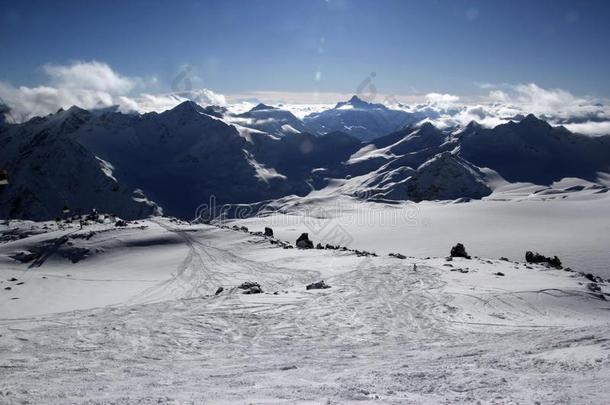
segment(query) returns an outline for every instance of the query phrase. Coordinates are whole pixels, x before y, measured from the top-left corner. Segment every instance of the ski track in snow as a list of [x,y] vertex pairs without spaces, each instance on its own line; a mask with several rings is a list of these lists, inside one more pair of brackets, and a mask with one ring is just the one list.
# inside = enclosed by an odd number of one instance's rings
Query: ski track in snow
[[[443,258],[426,260],[358,257],[345,252],[272,248],[263,238],[205,226],[178,226],[156,218],[147,232],[176,233],[188,248],[187,254],[167,278],[132,296],[122,304],[25,318],[0,320],[0,403],[351,403],[535,403],[607,403],[610,378],[610,304],[592,297],[573,279],[559,271],[525,270],[521,264],[457,259],[450,263],[456,267],[470,266],[468,275],[450,271]],[[241,295],[235,287],[245,280],[259,281],[264,291],[280,294]],[[537,281],[515,287],[510,281],[521,275],[557,281],[555,286],[540,289]],[[478,287],[468,277],[484,280],[497,268],[506,273],[502,283]],[[331,289],[306,291],[305,284],[324,278]],[[215,297],[214,292],[221,284],[226,290]]]

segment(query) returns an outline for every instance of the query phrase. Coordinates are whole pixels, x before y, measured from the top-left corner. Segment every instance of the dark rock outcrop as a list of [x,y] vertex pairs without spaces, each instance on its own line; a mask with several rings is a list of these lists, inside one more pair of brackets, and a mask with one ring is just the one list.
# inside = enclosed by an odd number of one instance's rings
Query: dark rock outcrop
[[266,227],[265,226],[264,232],[264,236],[269,237],[273,237],[274,235],[272,228]]
[[313,242],[308,238],[308,233],[302,233],[300,237],[297,239],[296,244],[297,248],[304,249],[312,249],[314,246]]
[[327,289],[332,287],[328,285],[327,285],[323,280],[318,282],[312,283],[306,286],[307,291],[308,290],[315,289]]
[[462,257],[467,259],[471,259],[471,256],[467,254],[466,250],[463,244],[461,243],[457,243],[453,248],[452,246],[450,253],[451,257]]
[[262,293],[262,289],[258,283],[249,281],[245,282],[238,286],[238,288],[244,290],[242,294],[257,294]]
[[258,294],[262,293],[262,291],[261,287],[257,286],[254,286],[250,288],[244,291],[243,290],[243,294]]
[[555,255],[553,258],[547,257],[535,252],[527,251],[525,256],[526,262],[530,263],[541,264],[546,264],[551,267],[558,268],[562,268],[562,264],[559,258]]
[[593,292],[600,292],[601,290],[600,286],[596,283],[588,283],[587,286],[588,289]]

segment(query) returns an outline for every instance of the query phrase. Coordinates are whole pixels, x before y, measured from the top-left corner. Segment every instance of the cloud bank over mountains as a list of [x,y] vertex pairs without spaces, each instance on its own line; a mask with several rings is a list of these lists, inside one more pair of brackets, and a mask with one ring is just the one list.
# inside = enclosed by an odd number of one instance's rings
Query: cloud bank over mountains
[[[93,109],[113,107],[122,112],[161,112],[172,108],[186,100],[190,100],[202,105],[219,105],[242,110],[250,105],[254,105],[259,94],[269,103],[282,103],[288,96],[290,104],[283,103],[283,107],[301,118],[306,113],[329,107],[313,101],[321,98],[318,93],[293,94],[286,92],[253,92],[253,100],[247,100],[237,95],[225,96],[205,88],[164,93],[153,92],[149,90],[158,84],[158,78],[127,77],[117,72],[106,63],[95,61],[78,61],[65,65],[47,64],[41,68],[47,78],[45,83],[34,87],[18,86],[0,81],[0,103],[9,108],[6,117],[9,122],[21,122],[36,116],[43,116],[74,105],[87,109]],[[368,101],[385,104],[389,107],[419,113],[427,120],[440,128],[463,127],[473,120],[484,126],[492,127],[532,113],[555,125],[563,125],[571,131],[594,136],[610,134],[610,107],[606,101],[584,96],[576,96],[565,90],[543,88],[534,83],[512,85],[508,84],[479,84],[485,94],[465,101],[460,96],[440,93],[398,96],[369,95]],[[302,102],[294,102],[300,97]]]
[[588,97],[578,97],[563,89],[545,89],[533,83],[513,85],[505,84],[497,85],[485,84],[479,86],[488,91],[487,95],[481,98],[478,103],[465,103],[457,96],[433,93],[426,95],[427,103],[403,106],[398,106],[408,111],[425,113],[428,118],[426,120],[441,128],[446,128],[464,126],[470,122],[475,121],[487,127],[492,127],[530,114],[534,114],[554,125],[563,125],[571,131],[591,135],[601,135],[610,134],[610,107],[595,99]]
[[9,83],[0,82],[0,99],[10,110],[8,121],[21,122],[36,116],[43,116],[74,105],[87,109],[115,107],[122,112],[141,112],[162,111],[172,108],[184,101],[191,100],[204,105],[211,104],[226,105],[225,97],[207,89],[202,89],[163,94],[149,94],[145,90],[158,82],[156,78],[127,77],[116,72],[107,64],[95,61],[85,62],[78,61],[68,65],[45,65],[42,69],[48,79],[47,83],[35,87],[21,86],[17,87]]

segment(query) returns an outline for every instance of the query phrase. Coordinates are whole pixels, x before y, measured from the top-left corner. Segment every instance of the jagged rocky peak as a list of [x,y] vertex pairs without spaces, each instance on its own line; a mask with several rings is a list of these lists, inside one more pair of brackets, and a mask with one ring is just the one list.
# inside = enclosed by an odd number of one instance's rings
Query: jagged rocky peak
[[66,110],[61,109],[56,113],[48,116],[43,119],[47,122],[61,124],[61,128],[66,131],[73,130],[77,128],[92,117],[92,114],[87,110],[86,110],[74,105]]
[[535,127],[533,126],[544,128],[551,128],[551,125],[547,122],[537,117],[533,114],[529,114],[518,123],[522,126],[524,125],[530,127]]
[[66,113],[68,113],[72,115],[86,115],[90,114],[89,111],[86,110],[75,105],[72,106],[66,110]]

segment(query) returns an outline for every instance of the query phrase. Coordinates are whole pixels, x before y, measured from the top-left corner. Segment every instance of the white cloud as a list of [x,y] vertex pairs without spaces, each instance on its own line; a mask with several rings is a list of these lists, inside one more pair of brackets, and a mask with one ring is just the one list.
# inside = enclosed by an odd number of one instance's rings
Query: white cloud
[[606,135],[610,134],[610,121],[599,122],[587,121],[587,122],[567,124],[563,124],[567,129],[573,132],[589,135],[595,136]]
[[[5,104],[11,109],[7,116],[10,121],[20,122],[35,116],[42,116],[73,105],[88,109],[117,105],[122,112],[159,112],[169,109],[189,99],[203,105],[221,105],[239,111],[251,108],[252,104],[260,101],[281,106],[301,117],[312,112],[332,107],[337,101],[349,99],[353,94],[322,92],[292,92],[262,91],[233,95],[228,103],[224,96],[207,89],[202,89],[162,94],[141,91],[158,82],[155,76],[148,79],[122,76],[105,63],[93,61],[89,62],[77,62],[67,65],[44,65],[43,70],[48,76],[48,82],[37,87],[15,86],[0,81],[0,104]],[[563,125],[572,131],[592,135],[610,134],[610,108],[590,97],[578,97],[563,89],[545,89],[534,83],[512,85],[487,83],[478,85],[487,91],[487,96],[472,104],[456,95],[441,93],[390,96],[379,93],[374,101],[419,114],[423,119],[443,128],[465,126],[472,120],[485,126],[492,127],[531,112],[555,125]]]
[[488,84],[478,85],[482,88],[488,90],[488,95],[477,104],[458,103],[457,97],[445,94],[432,93],[426,96],[428,103],[421,105],[404,108],[408,111],[423,114],[426,120],[441,128],[465,126],[471,121],[475,121],[484,126],[493,127],[525,115],[532,113],[546,120],[553,125],[563,125],[572,131],[594,136],[605,134],[610,134],[610,108],[590,97],[578,97],[565,90],[559,89],[545,89],[533,83],[513,85],[503,84],[498,85]]
[[131,111],[146,112],[160,112],[170,109],[183,102],[189,100],[193,101],[201,105],[217,105],[224,106],[227,104],[224,96],[207,89],[199,89],[197,90],[164,94],[143,94],[134,99],[129,99],[129,106]]
[[587,97],[578,97],[565,90],[559,89],[546,89],[539,86],[534,83],[512,85],[501,85],[502,89],[495,89],[490,91],[489,96],[490,100],[497,103],[501,103],[506,110],[517,111],[524,113],[531,113],[552,119],[565,121],[576,118],[591,117],[610,117],[606,109],[597,103],[594,99]]
[[452,104],[458,102],[460,98],[458,96],[449,94],[432,93],[428,93],[425,97],[428,102],[436,104],[445,105]]
[[65,108],[76,105],[86,108],[105,107],[113,104],[113,97],[108,93],[101,91],[93,91],[85,89],[72,89],[58,88],[50,86],[29,87],[23,86],[17,88],[5,83],[0,83],[0,98],[10,109],[9,119],[19,122],[30,118],[34,116],[42,116],[56,111],[60,108]]
[[94,61],[89,62],[76,62],[70,65],[55,65],[47,64],[42,68],[50,78],[53,85],[58,88],[97,91],[112,94],[128,94],[135,86],[135,80],[122,76],[115,72],[107,64]]
[[109,65],[97,61],[83,62],[79,61],[68,65],[56,65],[48,64],[42,67],[48,78],[48,84],[34,87],[21,86],[16,87],[8,83],[0,82],[0,102],[5,104],[11,109],[7,116],[10,121],[20,122],[35,116],[43,116],[54,112],[61,108],[66,109],[73,105],[87,109],[100,108],[118,105],[121,112],[135,111],[140,112],[163,111],[189,99],[203,105],[215,104],[226,105],[225,97],[206,89],[201,89],[170,94],[149,94],[131,95],[135,91],[157,83],[158,79],[154,76],[148,79],[137,77],[126,77],[114,71]]
[[[493,127],[532,113],[548,121],[553,125],[565,125],[568,129],[589,135],[610,134],[606,122],[610,122],[610,108],[589,97],[578,97],[563,89],[545,89],[533,83],[512,85],[506,84],[492,84],[487,83],[478,85],[487,91],[487,96],[476,99],[464,99],[456,95],[441,93],[430,93],[423,95],[398,95],[394,96],[379,94],[372,102],[382,103],[391,108],[396,108],[420,115],[423,121],[428,121],[441,128],[464,127],[473,120],[486,127]],[[230,98],[230,110],[238,112],[246,111],[260,101],[290,110],[300,118],[310,113],[333,107],[337,101],[350,99],[351,94],[333,93],[260,92],[234,95]]]

